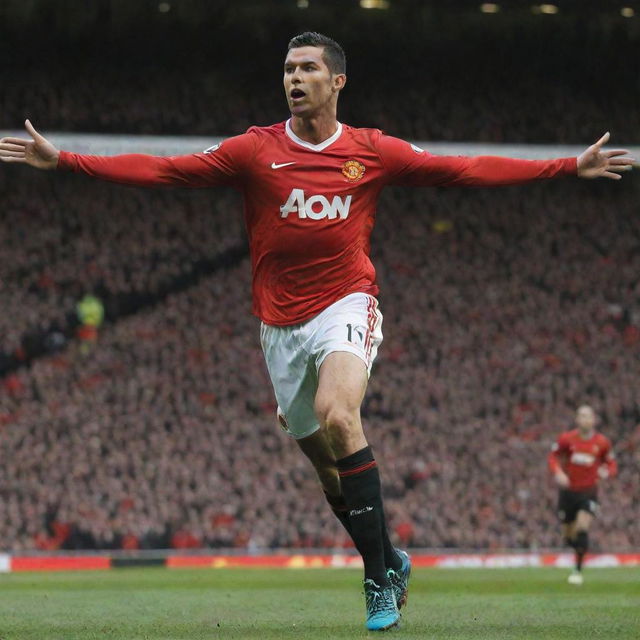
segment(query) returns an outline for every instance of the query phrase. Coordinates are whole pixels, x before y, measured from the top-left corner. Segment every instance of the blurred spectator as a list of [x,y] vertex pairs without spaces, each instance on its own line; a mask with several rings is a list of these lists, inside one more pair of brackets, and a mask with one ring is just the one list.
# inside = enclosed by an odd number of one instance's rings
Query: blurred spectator
[[80,325],[77,334],[80,339],[87,344],[93,343],[97,340],[99,327],[101,326],[104,318],[104,307],[100,299],[91,294],[85,294],[81,300],[76,305],[77,314]]

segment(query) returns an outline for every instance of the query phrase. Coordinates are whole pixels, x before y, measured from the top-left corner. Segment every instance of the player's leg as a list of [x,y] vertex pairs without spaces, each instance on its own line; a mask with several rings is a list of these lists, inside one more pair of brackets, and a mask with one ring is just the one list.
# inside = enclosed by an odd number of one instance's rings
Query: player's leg
[[580,497],[574,492],[567,489],[560,489],[558,496],[557,514],[562,527],[562,532],[565,544],[570,547],[574,548],[576,531],[575,527],[577,515],[580,503]]
[[[312,350],[317,354],[318,367],[322,366],[325,360],[330,354],[347,352],[354,355],[365,364],[367,378],[382,340],[382,317],[376,300],[371,296],[363,294],[351,294],[330,307],[320,318],[320,324]],[[385,553],[385,563],[390,581],[393,585],[399,608],[406,603],[411,567],[410,557],[405,552],[394,549],[390,542],[383,510],[381,514],[383,545]],[[360,409],[361,395],[353,408],[354,418],[357,422],[360,433],[362,428],[360,421]],[[366,380],[363,381],[363,390],[366,386]],[[322,399],[322,393],[317,399]]]
[[[345,442],[334,442],[336,435],[326,428],[327,415],[320,421],[327,433],[328,441],[337,459],[367,446],[360,419],[360,408],[371,368],[382,340],[382,317],[376,299],[366,294],[357,293],[348,295],[327,309],[318,319],[318,326],[311,349],[316,354],[319,380],[315,403],[317,415],[330,413],[329,422],[337,409],[348,414],[348,419],[337,422],[352,423],[342,434],[357,434],[359,442],[351,443],[345,448]],[[390,543],[384,517],[382,512],[382,532],[385,554],[385,564],[387,569],[403,572],[405,583],[409,576],[410,564],[407,554],[399,555]],[[337,397],[330,386],[342,387],[340,377],[346,375],[336,363],[348,363],[353,373],[346,373],[352,379],[357,381],[357,386],[342,398]]]
[[[376,300],[363,294],[351,294],[303,325],[295,327],[273,327],[262,324],[261,341],[279,407],[278,415],[280,426],[297,440],[303,442],[301,448],[312,461],[327,493],[336,490],[334,472],[330,467],[326,449],[328,444],[334,461],[337,457],[326,426],[322,426],[314,409],[314,402],[322,398],[323,394],[318,395],[321,368],[325,374],[329,368],[323,366],[333,352],[351,348],[359,354],[356,358],[358,374],[362,379],[351,413],[355,414],[358,429],[354,431],[348,428],[346,432],[359,434],[362,441],[350,442],[354,452],[367,448],[360,422],[359,409],[366,385],[368,371],[382,337],[380,329],[382,318],[378,311]],[[371,629],[381,629],[395,624],[399,616],[395,604],[394,591],[390,587],[374,590],[365,586],[368,613],[367,626]],[[321,411],[325,417],[336,415],[331,402],[327,402],[327,411]],[[382,538],[382,524],[374,534]],[[334,406],[345,407],[341,398]],[[386,601],[391,603],[391,607],[379,606]],[[330,422],[345,422],[331,418]],[[315,436],[321,430],[325,435]],[[340,410],[341,415],[350,413]],[[369,615],[377,612],[383,615]],[[345,348],[345,339],[349,341]]]
[[334,455],[328,443],[325,432],[321,429],[313,406],[318,383],[315,364],[306,351],[300,347],[308,338],[313,329],[308,327],[275,327],[263,325],[261,329],[261,342],[267,366],[278,404],[277,421],[280,427],[294,439],[313,465],[323,488],[326,498],[335,514],[349,532],[347,508],[341,495],[340,484]]
[[267,366],[278,404],[277,417],[279,426],[297,441],[300,448],[311,461],[321,482],[326,498],[335,514],[350,534],[350,528],[346,504],[342,496],[335,457],[327,439],[326,430],[320,429],[320,424],[314,409],[314,405],[318,384],[318,373],[316,363],[316,354],[310,355],[310,346],[318,329],[318,320],[314,319],[304,325],[296,327],[275,327],[263,324],[261,328],[261,342]]
[[296,440],[297,444],[313,465],[320,481],[327,500],[332,510],[347,532],[351,537],[351,528],[348,513],[348,507],[342,494],[335,456],[330,446],[325,429],[320,429],[313,434],[305,438]]
[[[566,489],[561,489],[559,493],[558,504],[558,516],[562,525],[562,531],[565,543],[576,551],[576,525],[581,497],[574,492]],[[582,574],[577,570],[573,570],[568,579],[569,584],[580,585],[583,581]]]
[[363,558],[365,569],[365,579],[371,580],[381,587],[390,585],[388,568],[399,570],[402,566],[402,560],[390,542],[384,516],[380,477],[377,464],[364,434],[360,417],[360,408],[368,381],[367,366],[361,358],[349,352],[334,352],[326,356],[320,368],[318,389],[315,405],[322,429],[335,456],[343,496],[349,508],[349,520],[352,538]]
[[[301,449],[312,463],[321,482],[327,498],[336,515],[351,535],[347,507],[342,494],[336,463],[336,455],[329,439],[327,429],[321,427],[314,407],[319,385],[319,373],[314,362],[320,352],[326,361],[334,339],[331,331],[324,333],[317,328],[323,318],[318,318],[301,327],[275,327],[263,325],[261,329],[261,341],[267,366],[278,403],[278,421],[282,429],[297,440]],[[355,444],[356,450],[366,445],[359,417],[359,409],[367,382],[367,371],[364,361],[350,354],[346,354],[355,360],[360,388],[356,390],[356,398],[351,411],[356,417],[361,442]],[[311,357],[309,353],[316,338],[320,345]],[[348,310],[353,306],[360,308],[352,300]],[[389,567],[394,569],[393,557]],[[329,313],[329,321],[335,317]]]
[[351,530],[351,534],[365,564],[365,578],[371,579],[382,587],[388,584],[385,566],[380,517],[381,511],[380,483],[375,461],[366,440],[360,419],[360,408],[368,381],[365,363],[352,353],[334,352],[327,356],[320,367],[318,388],[315,400],[315,409],[324,435],[335,460],[342,494],[348,507]]
[[588,532],[593,518],[593,514],[586,510],[582,509],[578,511],[575,523],[575,530],[574,543],[576,562],[576,571],[581,572],[584,558],[588,551],[589,547],[589,541]]
[[562,523],[562,532],[564,541],[567,546],[574,547],[575,543],[575,521],[568,523]]
[[368,445],[361,423],[360,410],[368,382],[366,365],[360,358],[350,352],[334,351],[325,357],[319,371],[319,379],[315,402],[315,410],[320,422],[326,433],[327,440],[332,451],[339,459],[357,452]]
[[576,566],[569,576],[568,579],[569,584],[580,585],[583,583],[583,578],[581,573],[577,566],[577,558],[576,521],[577,513],[571,522],[563,524],[563,531],[565,543],[573,549],[576,559]]
[[[386,567],[384,553],[385,536],[381,533],[375,537],[369,521],[379,522],[378,529],[382,532],[382,520],[383,516],[380,478],[376,463],[363,431],[360,415],[360,408],[368,381],[366,366],[360,358],[348,352],[333,352],[326,357],[320,369],[318,390],[315,404],[322,431],[335,458],[342,492],[351,511],[373,507],[372,511],[367,510],[358,517],[352,515],[352,531],[354,527],[353,520],[357,520],[356,530],[366,529],[366,535],[372,539],[364,547],[381,548],[381,554],[366,551],[370,565],[366,576],[381,582],[386,582]],[[390,555],[396,555],[389,542]]]
[[[320,429],[310,436],[296,441],[303,452],[309,459],[313,465],[320,480],[327,500],[333,512],[353,540],[352,531],[348,513],[348,508],[342,492],[334,455],[328,441],[326,429]],[[407,589],[411,568],[410,558],[405,551],[394,549],[389,538],[385,519],[382,525],[385,547],[385,565],[392,584],[395,588],[398,606],[399,609],[407,603]]]
[[335,457],[343,496],[348,507],[352,538],[363,559],[365,578],[365,593],[367,597],[368,623],[372,629],[379,622],[384,626],[395,624],[398,619],[395,593],[388,574],[385,559],[386,554],[394,556],[402,563],[390,542],[385,524],[379,471],[371,449],[364,434],[360,417],[360,408],[368,381],[367,367],[362,359],[350,352],[332,352],[325,357],[320,367],[318,389],[315,402],[316,413]]

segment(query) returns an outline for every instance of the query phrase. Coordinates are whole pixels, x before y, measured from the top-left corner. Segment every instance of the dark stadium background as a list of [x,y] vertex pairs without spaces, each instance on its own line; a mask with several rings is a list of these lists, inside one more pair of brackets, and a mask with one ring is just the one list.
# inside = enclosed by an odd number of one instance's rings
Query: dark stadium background
[[[95,183],[77,176],[45,174],[5,165],[0,170],[0,545],[2,551],[190,547],[260,548],[343,547],[347,540],[323,502],[310,468],[275,425],[273,400],[259,350],[256,320],[250,316],[248,263],[238,197],[229,191],[149,191]],[[373,252],[380,279],[385,338],[364,408],[371,440],[382,466],[394,539],[412,547],[481,549],[552,548],[562,544],[554,512],[555,491],[546,472],[546,454],[554,436],[569,425],[577,403],[592,402],[619,454],[620,477],[602,487],[603,510],[592,532],[596,550],[627,551],[640,547],[639,505],[640,237],[638,178],[632,174],[619,183],[579,183],[571,180],[503,190],[390,190],[381,202]],[[499,13],[482,13],[479,2],[388,1],[389,9],[365,10],[356,2],[331,0],[242,2],[175,0],[167,2],[4,0],[0,5],[0,129],[19,131],[26,116],[43,132],[222,137],[287,118],[280,71],[288,38],[307,28],[323,31],[340,41],[347,51],[349,80],[338,111],[342,122],[377,127],[415,142],[522,143],[587,146],[609,129],[616,145],[640,145],[639,2],[556,2],[557,14],[533,2],[500,3]],[[95,336],[79,321],[77,302],[94,293],[104,306],[105,320]]]

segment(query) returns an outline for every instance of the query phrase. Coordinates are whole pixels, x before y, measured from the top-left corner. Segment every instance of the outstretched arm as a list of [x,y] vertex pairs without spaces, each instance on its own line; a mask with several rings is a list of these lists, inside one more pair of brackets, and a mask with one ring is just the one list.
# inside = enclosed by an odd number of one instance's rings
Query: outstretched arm
[[0,140],[0,161],[23,163],[42,169],[57,169],[83,173],[97,178],[114,182],[140,186],[154,186],[167,185],[201,187],[229,184],[234,185],[240,180],[253,153],[253,142],[250,135],[246,134],[232,138],[206,152],[170,157],[163,157],[140,154],[130,154],[115,156],[98,156],[77,154],[58,150],[26,120],[25,126],[32,139],[28,140],[10,137]]
[[577,157],[559,158],[548,160],[527,160],[495,156],[479,156],[475,157],[434,155],[396,138],[381,135],[377,144],[378,152],[389,173],[390,183],[417,186],[497,186],[521,184],[538,180],[571,175],[587,178],[603,177],[620,180],[620,172],[630,170],[635,160],[627,155],[628,151],[620,149],[604,151],[602,147],[609,139],[608,133]]

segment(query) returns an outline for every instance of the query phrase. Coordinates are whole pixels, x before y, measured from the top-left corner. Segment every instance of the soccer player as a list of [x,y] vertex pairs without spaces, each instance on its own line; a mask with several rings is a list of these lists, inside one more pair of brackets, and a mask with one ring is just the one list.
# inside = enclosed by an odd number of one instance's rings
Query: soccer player
[[345,55],[339,44],[324,35],[306,31],[290,40],[284,64],[284,88],[291,117],[285,122],[265,127],[254,127],[200,153],[173,157],[157,157],[133,154],[111,157],[87,156],[58,150],[26,121],[25,126],[32,139],[6,138],[0,141],[0,159],[41,168],[82,173],[102,179],[133,185],[207,187],[230,184],[242,192],[252,265],[253,312],[261,319],[261,342],[278,405],[278,419],[283,429],[293,437],[315,468],[330,505],[350,535],[363,559],[367,629],[380,630],[397,625],[406,597],[411,564],[407,554],[392,547],[386,528],[378,466],[363,430],[359,413],[371,367],[382,339],[375,270],[369,258],[371,233],[379,194],[386,185],[429,186],[499,186],[570,175],[617,179],[633,163],[624,150],[603,151],[608,132],[579,156],[545,161],[531,161],[492,157],[440,157],[374,129],[356,129],[337,121],[337,100],[347,80]]
[[583,584],[582,566],[584,557],[589,547],[588,529],[598,510],[597,493],[597,486],[599,479],[614,477],[617,472],[617,466],[610,441],[595,429],[598,419],[592,407],[585,405],[578,407],[575,420],[577,428],[563,433],[559,436],[548,457],[549,468],[559,488],[558,515],[562,525],[565,542],[575,550],[575,568],[568,578],[570,584],[579,585]]

